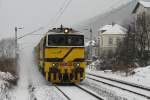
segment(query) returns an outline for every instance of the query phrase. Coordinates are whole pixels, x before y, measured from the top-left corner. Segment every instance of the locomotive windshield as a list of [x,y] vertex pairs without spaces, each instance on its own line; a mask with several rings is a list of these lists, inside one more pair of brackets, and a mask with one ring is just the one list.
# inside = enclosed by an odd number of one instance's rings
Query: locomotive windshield
[[58,34],[56,35],[48,35],[48,46],[84,46],[84,36],[82,35],[68,35]]

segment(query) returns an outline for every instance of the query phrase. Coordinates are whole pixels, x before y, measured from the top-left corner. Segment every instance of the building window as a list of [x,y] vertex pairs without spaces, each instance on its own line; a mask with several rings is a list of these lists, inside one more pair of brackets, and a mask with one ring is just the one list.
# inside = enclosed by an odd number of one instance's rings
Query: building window
[[111,37],[109,37],[109,45],[112,45],[113,43],[113,38]]
[[117,46],[121,41],[121,39],[119,38],[117,38],[116,42]]

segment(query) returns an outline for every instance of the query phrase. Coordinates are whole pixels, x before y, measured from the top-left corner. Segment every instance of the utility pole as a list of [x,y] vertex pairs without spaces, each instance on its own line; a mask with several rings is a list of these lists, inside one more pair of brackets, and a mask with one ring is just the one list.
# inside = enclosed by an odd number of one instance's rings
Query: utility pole
[[[92,62],[92,38],[93,40],[92,32],[92,28],[88,29],[90,28],[87,28],[83,30],[88,30],[88,34],[90,34],[90,36],[88,40],[90,40],[89,47],[88,45],[89,51],[88,49],[89,53],[88,51],[87,57],[89,61],[91,60]],[[87,25],[86,27],[88,27]]]
[[97,51],[98,54],[98,58],[100,61],[100,37],[98,32],[98,47],[97,45],[98,50],[97,48],[98,52]]
[[15,63],[17,67],[17,65],[18,53],[17,55],[18,51],[18,47],[17,42],[18,38],[17,37],[17,33],[18,29],[24,29],[22,28],[15,27]]
[[17,61],[17,27],[15,27],[15,57]]
[[91,62],[92,60],[92,48],[93,50],[92,45],[92,29],[90,27],[90,52]]

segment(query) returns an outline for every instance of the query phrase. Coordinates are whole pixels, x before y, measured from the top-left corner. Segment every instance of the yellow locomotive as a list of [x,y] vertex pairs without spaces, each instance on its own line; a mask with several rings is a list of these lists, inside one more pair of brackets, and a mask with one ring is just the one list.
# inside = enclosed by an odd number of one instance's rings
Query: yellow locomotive
[[84,35],[80,34],[76,31],[70,28],[63,28],[63,26],[59,27],[61,28],[53,28],[52,30],[48,31],[46,35],[43,37],[35,48],[36,60],[37,61],[40,72],[44,75],[45,79],[53,83],[78,83],[84,79],[85,77],[85,69],[86,65],[85,58],[84,37]]

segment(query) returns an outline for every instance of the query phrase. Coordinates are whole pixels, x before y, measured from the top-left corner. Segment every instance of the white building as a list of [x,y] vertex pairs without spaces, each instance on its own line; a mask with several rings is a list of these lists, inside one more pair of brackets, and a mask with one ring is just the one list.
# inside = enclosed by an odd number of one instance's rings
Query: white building
[[144,11],[146,14],[150,14],[150,2],[143,1],[139,1],[135,7],[132,13],[136,15],[142,14]]
[[123,27],[117,24],[113,24],[115,25],[106,25],[99,29],[99,33],[98,31],[99,37],[99,51],[98,49],[100,57],[101,55],[106,54],[110,51],[115,52],[116,49],[119,42],[122,41],[125,36],[125,35],[127,31],[128,30]]

